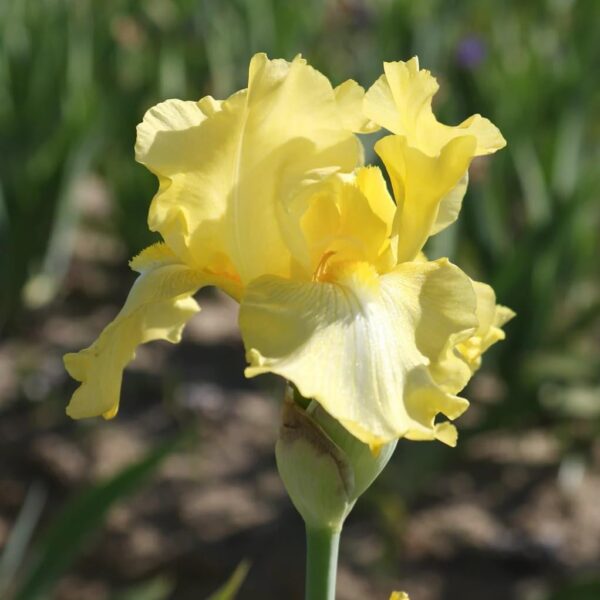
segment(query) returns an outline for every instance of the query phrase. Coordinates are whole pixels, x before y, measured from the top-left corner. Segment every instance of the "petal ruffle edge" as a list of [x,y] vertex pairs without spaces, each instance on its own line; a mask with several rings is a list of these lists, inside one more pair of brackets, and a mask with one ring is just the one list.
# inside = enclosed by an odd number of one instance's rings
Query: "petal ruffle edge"
[[184,261],[199,268],[214,269],[214,263],[228,264],[230,274],[238,276],[244,284],[265,273],[289,276],[291,261],[281,221],[287,218],[285,202],[308,173],[320,169],[349,172],[362,162],[362,148],[358,139],[349,130],[349,123],[355,121],[356,92],[362,93],[358,88],[345,87],[339,103],[329,80],[298,56],[291,62],[279,59],[271,60],[264,54],[255,54],[250,63],[247,89],[237,92],[221,103],[207,97],[197,103],[172,100],[161,103],[148,111],[138,129],[136,157],[159,177],[160,187],[152,202],[149,213],[149,228],[158,232]]
[[66,354],[64,358],[65,366],[70,375],[82,383],[73,394],[66,413],[76,419],[95,416],[114,417],[118,410],[123,369],[135,356],[136,346],[150,341],[163,339],[175,344],[180,341],[183,328],[189,319],[201,309],[192,296],[201,286],[214,283],[215,279],[180,263],[169,248],[163,244],[157,244],[148,248],[132,260],[132,267],[140,273],[131,290],[123,308],[92,345],[77,353]]
[[375,447],[404,436],[413,439],[440,439],[453,445],[456,437],[449,428],[435,424],[436,415],[441,412],[451,419],[460,415],[469,405],[466,400],[445,392],[436,384],[428,370],[430,360],[426,353],[434,355],[442,350],[442,337],[473,331],[476,327],[474,294],[469,278],[443,258],[441,261],[406,263],[380,278],[372,267],[364,263],[354,263],[341,268],[335,283],[319,282],[294,282],[275,277],[263,277],[250,284],[241,306],[240,325],[250,364],[246,371],[248,377],[271,371],[293,382],[303,396],[317,400],[323,408],[363,442]]

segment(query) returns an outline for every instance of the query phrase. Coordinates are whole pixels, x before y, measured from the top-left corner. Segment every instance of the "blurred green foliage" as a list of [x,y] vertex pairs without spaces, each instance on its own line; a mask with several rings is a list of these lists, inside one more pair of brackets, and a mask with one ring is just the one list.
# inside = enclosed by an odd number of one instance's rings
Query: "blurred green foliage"
[[242,561],[236,568],[226,583],[222,586],[213,594],[207,600],[231,600],[235,598],[243,583],[246,577],[250,567],[249,563],[246,561]]
[[[110,478],[94,484],[71,498],[60,514],[54,518],[39,540],[32,545],[32,538],[40,518],[46,498],[46,492],[40,483],[35,483],[31,487],[10,536],[0,555],[0,597],[15,600],[33,600],[47,598],[60,578],[71,566],[81,552],[103,525],[105,517],[112,507],[142,489],[169,456],[175,452],[186,448],[195,450],[196,435],[185,429],[178,436],[153,448],[138,460],[128,465]],[[164,600],[172,596],[175,586],[174,579],[161,575],[135,585],[115,595],[113,600]],[[250,567],[248,561],[242,561],[232,573],[228,579],[208,600],[233,600],[242,586]]]
[[567,585],[551,596],[549,600],[596,600],[600,595],[600,581],[596,580],[577,581]]
[[[11,596],[15,600],[33,600],[46,598],[58,579],[71,565],[86,542],[102,526],[104,518],[112,506],[138,490],[151,476],[168,456],[182,444],[189,436],[182,435],[151,450],[138,461],[131,464],[107,480],[94,485],[72,498],[61,514],[51,524],[43,537],[25,561],[16,590]],[[171,588],[163,580],[160,584],[156,582],[143,592],[149,597],[153,591],[156,599],[156,589],[167,591],[161,597],[167,596]],[[30,508],[28,513],[21,518],[21,530],[37,520],[37,516]],[[13,537],[13,545],[19,537],[28,540],[29,536],[17,531],[17,538]],[[14,553],[13,548],[9,544],[3,552]],[[21,558],[26,555],[20,550]]]
[[521,423],[542,414],[580,416],[581,401],[595,409],[600,386],[599,324],[600,290],[598,262],[600,214],[599,132],[600,96],[595,75],[600,59],[600,38],[596,33],[600,4],[591,0],[467,1],[354,0],[290,2],[271,0],[164,0],[96,2],[89,0],[5,0],[0,5],[0,318],[7,330],[16,328],[26,298],[31,306],[52,299],[66,271],[81,210],[76,183],[88,172],[101,177],[113,201],[112,219],[104,225],[115,232],[133,254],[151,239],[144,220],[155,185],[154,178],[132,160],[135,128],[147,107],[166,97],[196,98],[209,93],[221,98],[244,84],[249,56],[260,49],[289,59],[299,51],[336,82],[351,76],[367,87],[381,71],[381,61],[419,56],[422,64],[436,73],[443,85],[437,101],[439,114],[449,122],[457,122],[473,112],[482,112],[498,125],[509,142],[507,150],[474,166],[461,222],[432,241],[430,254],[449,254],[474,276],[494,284],[500,301],[519,313],[508,329],[508,339],[493,352],[503,384],[503,401],[487,414],[494,423]]
[[[419,56],[422,65],[436,73],[442,86],[435,103],[441,119],[454,123],[477,111],[497,123],[508,141],[508,149],[473,166],[470,187],[459,223],[431,241],[429,254],[451,256],[474,277],[493,284],[500,302],[513,308],[519,315],[507,328],[508,338],[486,357],[485,368],[499,375],[489,395],[497,400],[486,413],[485,427],[550,422],[561,435],[573,421],[586,426],[577,430],[590,440],[600,424],[600,271],[597,258],[600,252],[600,88],[596,79],[600,60],[600,3],[594,0],[419,0],[306,0],[302,2],[255,0],[0,0],[0,333],[18,333],[27,311],[56,299],[69,266],[79,222],[86,217],[79,184],[92,173],[101,180],[111,200],[111,218],[95,225],[116,235],[132,255],[153,239],[146,226],[146,212],[156,185],[154,177],[133,161],[135,127],[146,109],[164,98],[223,97],[244,85],[249,57],[258,50],[290,59],[299,51],[336,83],[351,76],[366,87],[381,73],[381,62]],[[97,526],[105,508],[141,482],[163,457],[152,453],[147,462],[132,466],[125,477],[97,486],[73,506],[83,521],[55,522],[38,561],[25,574],[23,598],[50,588]],[[43,493],[34,488],[23,509],[16,537],[0,561],[0,594],[20,566],[44,502]],[[409,464],[390,465],[404,474],[395,480],[407,482],[406,497],[439,467],[435,447],[419,448],[420,463],[414,462],[415,477],[406,476]],[[122,598],[160,598],[170,594],[171,582],[159,578],[127,592]],[[598,597],[597,580],[567,587],[556,598]],[[388,521],[400,523],[402,516],[393,511]],[[241,566],[231,580],[238,583],[245,567]],[[64,553],[56,553],[54,544],[63,544]]]

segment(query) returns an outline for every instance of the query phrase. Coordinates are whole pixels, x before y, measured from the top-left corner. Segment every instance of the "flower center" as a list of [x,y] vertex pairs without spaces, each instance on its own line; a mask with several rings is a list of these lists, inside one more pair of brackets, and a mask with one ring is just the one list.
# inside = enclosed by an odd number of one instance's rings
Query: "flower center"
[[322,281],[326,278],[327,264],[332,256],[336,254],[336,251],[326,251],[322,256],[313,274],[312,279],[314,281]]

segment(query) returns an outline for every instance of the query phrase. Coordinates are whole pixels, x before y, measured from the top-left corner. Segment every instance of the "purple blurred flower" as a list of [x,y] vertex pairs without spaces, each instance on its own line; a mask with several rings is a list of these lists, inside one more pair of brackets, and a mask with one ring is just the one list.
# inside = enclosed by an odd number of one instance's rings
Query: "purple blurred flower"
[[461,40],[457,48],[456,54],[456,58],[459,65],[466,69],[475,69],[485,60],[487,53],[487,48],[485,42],[477,36],[472,35],[466,37]]

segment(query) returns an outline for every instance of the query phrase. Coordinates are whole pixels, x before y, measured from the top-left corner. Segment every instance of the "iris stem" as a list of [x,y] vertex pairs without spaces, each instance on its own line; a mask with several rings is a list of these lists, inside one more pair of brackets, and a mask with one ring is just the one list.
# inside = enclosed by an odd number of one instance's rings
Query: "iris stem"
[[337,568],[340,532],[327,529],[314,529],[306,527],[307,548],[306,569],[306,587],[305,600],[335,600]]

